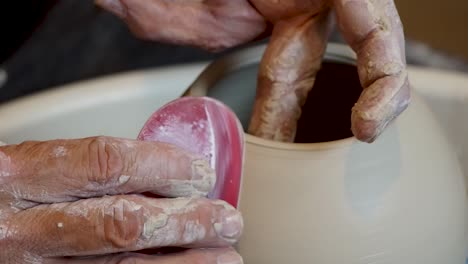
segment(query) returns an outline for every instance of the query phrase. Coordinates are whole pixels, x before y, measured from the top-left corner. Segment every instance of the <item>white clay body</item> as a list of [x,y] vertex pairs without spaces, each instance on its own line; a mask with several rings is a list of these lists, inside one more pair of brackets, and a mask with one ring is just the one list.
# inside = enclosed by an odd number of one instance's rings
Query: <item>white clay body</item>
[[442,136],[442,132],[419,99],[415,99],[411,106],[394,125],[390,126],[380,139],[370,145],[349,139],[334,143],[314,144],[298,147],[268,142],[247,136],[246,164],[240,205],[240,209],[244,216],[245,230],[238,247],[246,263],[265,264],[294,263],[298,264],[315,263],[327,264],[362,263],[417,264],[465,263],[467,210],[463,176],[454,154]]

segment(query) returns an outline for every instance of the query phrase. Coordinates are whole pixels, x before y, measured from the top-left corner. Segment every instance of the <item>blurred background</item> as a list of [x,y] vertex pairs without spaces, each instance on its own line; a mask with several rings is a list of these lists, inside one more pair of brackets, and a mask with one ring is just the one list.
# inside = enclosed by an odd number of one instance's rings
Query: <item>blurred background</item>
[[[1,23],[2,40],[0,46],[0,103],[76,81],[119,72],[175,64],[211,60],[224,54],[213,54],[192,48],[174,46],[142,41],[135,38],[128,30],[125,24],[110,14],[94,6],[93,1],[59,0],[34,0],[30,1],[3,1]],[[468,15],[468,0],[395,0],[404,24],[407,41],[407,55],[409,64],[464,72],[468,72]],[[336,31],[330,41],[343,42]]]

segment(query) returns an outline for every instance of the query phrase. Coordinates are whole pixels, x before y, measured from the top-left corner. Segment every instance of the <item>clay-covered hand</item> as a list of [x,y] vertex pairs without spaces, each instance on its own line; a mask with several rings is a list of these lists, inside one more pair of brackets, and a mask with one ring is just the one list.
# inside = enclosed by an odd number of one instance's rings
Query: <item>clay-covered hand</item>
[[[0,263],[144,263],[170,264],[175,263],[242,263],[241,257],[231,247],[239,238],[243,225],[240,213],[225,202],[201,198],[214,186],[215,176],[207,161],[171,145],[161,143],[136,141],[106,137],[95,137],[81,139],[38,142],[27,142],[17,145],[0,146]],[[146,255],[134,252],[140,250],[175,246],[189,249],[178,253],[163,255]],[[143,194],[150,193],[170,198],[152,198]]]
[[146,0],[95,0],[96,4],[111,12],[122,19],[136,36],[143,39],[181,45],[187,45],[199,47],[211,51],[218,51],[252,41],[266,29],[266,22],[260,14],[245,0]]
[[147,39],[177,44],[192,45],[211,50],[218,50],[238,45],[269,34],[267,25],[272,25],[271,39],[260,66],[257,91],[257,96],[249,129],[250,133],[263,138],[281,141],[292,142],[295,138],[297,122],[301,114],[301,108],[314,84],[316,75],[320,68],[329,33],[333,25],[331,14],[333,9],[336,16],[338,25],[345,38],[358,56],[358,71],[364,91],[352,111],[352,132],[361,141],[372,142],[380,135],[390,122],[407,108],[410,100],[410,91],[406,68],[403,28],[393,0],[249,0],[136,0],[96,0],[97,4],[121,17],[138,36]]
[[[358,57],[358,72],[364,91],[352,110],[352,133],[361,141],[372,142],[379,136],[391,121],[407,108],[410,100],[410,91],[406,68],[403,29],[393,0],[311,0],[297,1],[251,0],[257,9],[270,21],[275,25],[270,42],[260,66],[257,94],[252,121],[248,130],[253,134],[264,138],[288,142],[295,141],[296,125],[301,113],[301,108],[307,99],[307,95],[312,88],[326,48],[327,38],[333,26],[331,13],[333,9],[341,32]],[[316,129],[321,129],[318,123]]]

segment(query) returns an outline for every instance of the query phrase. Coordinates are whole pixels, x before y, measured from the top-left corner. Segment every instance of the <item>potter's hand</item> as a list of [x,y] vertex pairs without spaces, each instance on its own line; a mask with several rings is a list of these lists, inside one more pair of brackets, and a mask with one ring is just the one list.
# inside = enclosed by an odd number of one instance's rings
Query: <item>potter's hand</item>
[[249,132],[260,137],[281,141],[293,141],[296,133],[296,125],[301,113],[301,109],[315,81],[315,76],[320,68],[328,34],[331,28],[331,9],[335,10],[339,27],[348,42],[358,55],[358,71],[364,91],[352,111],[352,131],[357,138],[363,141],[372,142],[380,135],[387,125],[408,106],[410,95],[406,67],[403,29],[393,0],[307,0],[301,1],[287,0],[283,1],[271,0],[219,0],[174,1],[154,0],[95,0],[98,4],[122,18],[137,35],[146,39],[178,44],[193,45],[211,50],[217,50],[248,42],[266,33],[267,24],[273,25],[271,40],[260,66],[256,100]]
[[[61,140],[41,142],[31,142],[0,147],[0,263],[7,263],[136,263],[241,263],[241,258],[230,246],[238,240],[242,226],[241,216],[234,208],[221,201],[214,201],[202,198],[188,198],[206,194],[214,185],[215,177],[208,163],[182,150],[166,144],[100,137],[75,140]],[[162,255],[154,256],[132,253],[119,253],[167,246],[187,247],[192,249],[176,255]],[[183,196],[187,198],[156,199],[138,194],[148,192],[169,197]],[[95,256],[90,258],[64,259],[73,256]]]
[[118,16],[127,23],[131,31],[137,36],[143,39],[181,45],[187,45],[199,47],[211,51],[218,51],[251,41],[261,34],[266,29],[266,23],[262,16],[245,0],[190,0],[186,1],[146,0],[95,0],[96,4]]
[[298,1],[252,0],[257,9],[270,21],[275,24],[270,42],[260,66],[258,90],[252,119],[249,130],[253,134],[264,138],[282,141],[293,141],[296,133],[296,125],[301,113],[301,109],[314,82],[326,47],[326,41],[332,24],[330,14],[333,7],[335,11],[339,27],[345,38],[357,54],[359,76],[364,90],[360,98],[352,110],[352,132],[361,141],[372,142],[380,135],[387,125],[407,107],[410,96],[406,68],[403,30],[397,11],[392,0],[320,0]]

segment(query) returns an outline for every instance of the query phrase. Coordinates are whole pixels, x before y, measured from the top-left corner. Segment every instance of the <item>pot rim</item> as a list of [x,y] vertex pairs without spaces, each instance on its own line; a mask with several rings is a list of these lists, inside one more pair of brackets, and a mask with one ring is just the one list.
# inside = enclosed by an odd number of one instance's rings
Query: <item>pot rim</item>
[[[268,44],[260,44],[254,46],[238,50],[221,57],[210,63],[199,75],[182,96],[206,96],[209,89],[226,74],[251,65],[260,63],[262,57]],[[304,151],[331,149],[342,148],[356,142],[357,139],[353,136],[346,138],[331,141],[311,143],[289,143],[270,140],[265,139],[245,133],[245,139],[247,143],[272,149]],[[330,42],[327,46],[324,56],[324,60],[341,63],[356,65],[356,55],[352,49],[343,44]]]
[[305,151],[322,150],[343,148],[357,142],[357,140],[354,136],[346,138],[330,141],[325,142],[309,143],[289,143],[270,140],[265,139],[245,133],[245,139],[247,143],[258,146],[265,147],[271,149],[284,150]]

